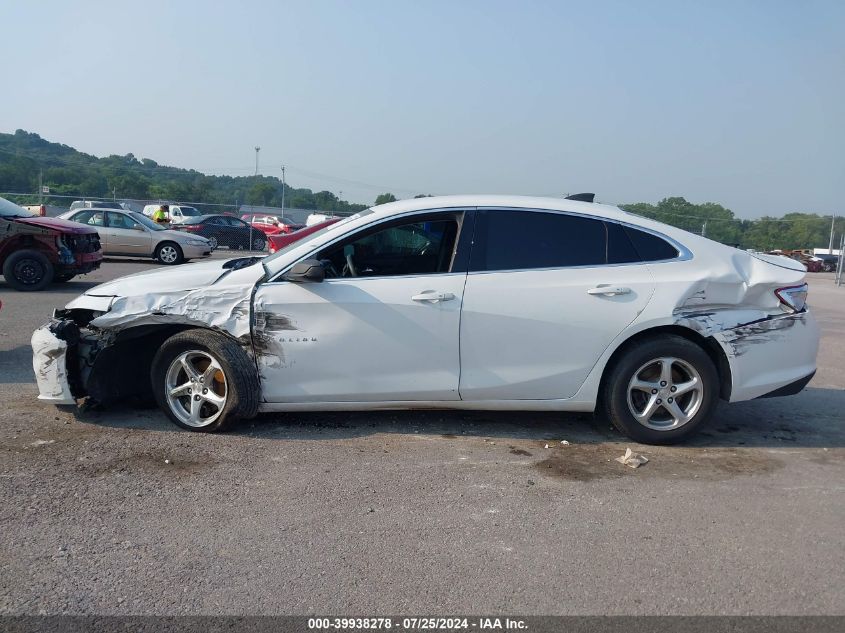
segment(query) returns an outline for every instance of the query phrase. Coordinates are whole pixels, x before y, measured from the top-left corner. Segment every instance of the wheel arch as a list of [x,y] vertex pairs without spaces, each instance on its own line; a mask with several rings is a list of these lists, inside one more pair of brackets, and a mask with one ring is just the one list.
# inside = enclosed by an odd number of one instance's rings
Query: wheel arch
[[225,336],[244,348],[243,341],[218,328],[204,327],[195,324],[176,323],[172,324],[147,324],[125,329],[118,333],[110,344],[99,351],[93,361],[90,372],[85,380],[85,392],[95,401],[101,403],[134,397],[146,400],[152,397],[152,387],[149,376],[155,354],[165,341],[176,334],[192,330],[204,330]]
[[716,368],[720,384],[720,398],[726,401],[730,400],[732,385],[732,376],[730,364],[724,350],[713,337],[706,337],[692,329],[678,325],[662,325],[649,328],[636,332],[619,344],[608,359],[603,369],[598,391],[603,394],[608,376],[617,362],[632,345],[642,340],[650,338],[657,338],[662,335],[671,334],[684,338],[697,345],[705,351]]

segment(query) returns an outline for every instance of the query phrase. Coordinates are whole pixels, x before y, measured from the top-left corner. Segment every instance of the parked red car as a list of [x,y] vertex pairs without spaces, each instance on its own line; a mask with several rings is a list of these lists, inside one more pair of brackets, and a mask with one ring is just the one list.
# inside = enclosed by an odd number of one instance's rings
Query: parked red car
[[262,231],[267,235],[288,234],[301,229],[306,225],[296,223],[282,215],[266,214],[245,214],[241,215],[241,219]]
[[99,268],[103,257],[99,236],[95,228],[59,219],[38,216],[7,200],[0,198],[0,269],[8,285],[20,291],[35,291],[42,290],[53,281],[66,282],[78,274],[84,274]]
[[331,218],[322,222],[303,228],[292,233],[272,235],[268,236],[269,250],[271,254],[276,252],[282,248],[314,233],[319,230],[339,221],[342,218]]

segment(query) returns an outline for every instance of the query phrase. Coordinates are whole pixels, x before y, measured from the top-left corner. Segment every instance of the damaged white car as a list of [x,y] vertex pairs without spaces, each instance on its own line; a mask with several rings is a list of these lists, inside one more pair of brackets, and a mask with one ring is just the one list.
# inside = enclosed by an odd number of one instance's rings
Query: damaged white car
[[259,412],[439,408],[510,410],[602,411],[624,434],[644,443],[671,443],[687,437],[713,414],[718,398],[731,402],[800,392],[815,372],[819,332],[806,303],[805,270],[800,263],[785,258],[747,253],[613,207],[581,201],[497,196],[466,196],[413,199],[372,208],[318,231],[268,257],[212,261],[128,276],[96,287],[71,302],[33,335],[34,367],[42,401],[69,406],[85,398],[102,405],[132,397],[153,397],[176,425],[196,431],[216,431]]

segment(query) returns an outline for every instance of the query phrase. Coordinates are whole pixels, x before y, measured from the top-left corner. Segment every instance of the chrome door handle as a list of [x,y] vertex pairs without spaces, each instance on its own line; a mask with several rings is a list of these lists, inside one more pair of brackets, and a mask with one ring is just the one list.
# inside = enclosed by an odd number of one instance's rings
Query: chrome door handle
[[590,295],[597,295],[612,296],[628,294],[632,292],[631,288],[606,285],[600,285],[586,291]]
[[452,293],[446,292],[424,291],[419,294],[412,296],[411,299],[418,302],[435,302],[453,300],[456,296]]

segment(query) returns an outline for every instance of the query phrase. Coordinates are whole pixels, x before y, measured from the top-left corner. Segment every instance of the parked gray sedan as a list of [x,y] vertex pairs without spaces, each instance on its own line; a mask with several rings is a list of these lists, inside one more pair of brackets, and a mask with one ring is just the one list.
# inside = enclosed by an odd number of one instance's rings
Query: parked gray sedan
[[164,264],[178,264],[191,259],[209,256],[213,249],[210,241],[202,237],[164,228],[142,214],[137,212],[94,208],[75,210],[62,214],[60,218],[96,227],[100,236],[104,255],[109,256],[152,257]]

